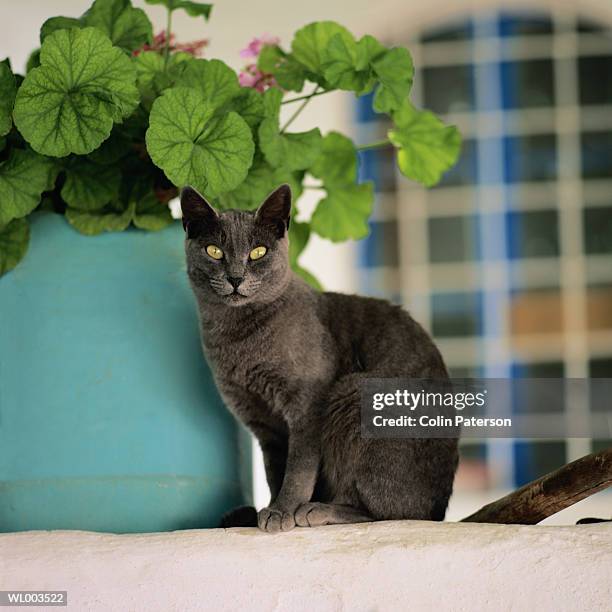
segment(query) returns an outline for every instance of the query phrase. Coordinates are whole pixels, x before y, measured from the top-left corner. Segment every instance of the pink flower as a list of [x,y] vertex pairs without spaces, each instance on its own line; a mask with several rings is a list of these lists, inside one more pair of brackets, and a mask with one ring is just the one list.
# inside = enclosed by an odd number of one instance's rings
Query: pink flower
[[240,56],[244,58],[257,58],[259,55],[264,45],[278,45],[281,41],[278,37],[271,36],[268,34],[264,34],[260,37],[256,37],[249,43],[247,47],[240,51]]
[[254,63],[246,66],[239,75],[239,82],[241,86],[253,88],[260,92],[264,92],[267,88],[277,85],[273,75],[265,73],[258,69],[257,65]]
[[239,74],[239,82],[242,87],[249,87],[256,88],[257,81],[259,80],[259,75],[244,71]]
[[272,74],[262,72],[257,65],[257,61],[262,49],[266,45],[278,45],[281,40],[277,37],[271,36],[268,34],[263,34],[262,36],[254,38],[244,50],[240,51],[241,57],[255,60],[245,66],[239,76],[240,86],[253,88],[260,92],[264,91],[268,88],[277,85],[275,80]]
[[[171,33],[169,41],[169,51],[172,52],[182,51],[190,54],[195,57],[199,57],[203,54],[203,49],[207,46],[209,41],[206,39],[197,40],[192,42],[184,43],[176,43],[174,35]],[[154,37],[151,45],[147,44],[133,52],[134,57],[145,51],[156,51],[160,53],[164,52],[166,44],[166,31],[162,31],[157,34]]]

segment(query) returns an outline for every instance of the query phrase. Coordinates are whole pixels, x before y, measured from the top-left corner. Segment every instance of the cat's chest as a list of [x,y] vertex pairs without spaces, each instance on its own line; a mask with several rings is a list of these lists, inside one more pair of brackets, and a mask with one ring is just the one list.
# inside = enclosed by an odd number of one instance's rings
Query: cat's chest
[[229,337],[220,337],[204,342],[205,352],[221,388],[240,390],[247,394],[253,394],[271,406],[281,404],[309,392],[313,388],[327,384],[332,377],[332,364],[326,352],[323,331],[317,325],[303,326],[295,325],[283,327],[277,325],[270,329],[260,328],[243,338]]
[[[259,330],[243,339],[220,338],[216,343],[205,343],[206,354],[218,378],[227,381],[243,385],[254,384],[258,376],[265,376],[269,377],[275,373],[278,378],[289,379],[299,375],[301,360],[303,356],[303,350],[298,342],[294,341],[289,337],[284,337],[277,333],[271,333],[266,330]],[[310,346],[311,351],[317,349]]]

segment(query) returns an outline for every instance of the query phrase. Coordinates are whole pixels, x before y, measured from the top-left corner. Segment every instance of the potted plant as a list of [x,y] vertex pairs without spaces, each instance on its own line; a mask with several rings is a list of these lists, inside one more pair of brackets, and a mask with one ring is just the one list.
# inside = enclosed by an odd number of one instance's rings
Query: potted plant
[[[316,278],[298,262],[312,232],[336,242],[366,237],[373,200],[372,184],[358,182],[358,150],[395,146],[400,171],[410,178],[432,186],[459,156],[460,140],[457,130],[408,102],[414,67],[406,48],[387,48],[369,34],[359,39],[335,22],[314,22],[297,31],[287,50],[274,39],[255,39],[245,51],[251,62],[239,76],[221,60],[196,57],[204,42],[176,45],[171,29],[173,11],[183,10],[196,18],[209,19],[211,5],[181,0],[146,0],[167,6],[168,29],[154,38],[148,15],[125,0],[96,0],[81,17],[53,17],[41,25],[39,49],[32,52],[25,76],[14,74],[8,59],[0,64],[0,275],[3,326],[0,332],[0,385],[3,403],[0,425],[0,530],[60,527],[138,531],[214,525],[222,511],[244,500],[236,425],[224,410],[200,354],[195,313],[183,271],[180,223],[174,223],[168,203],[183,185],[191,184],[220,208],[254,209],[277,184],[289,182],[297,202],[304,187],[320,190],[322,196],[309,221],[292,222],[290,235],[292,267],[316,287]],[[361,96],[373,92],[373,110],[389,115],[393,125],[386,140],[357,146],[346,136],[334,131],[323,135],[317,127],[302,133],[288,129],[304,107],[320,96],[339,89]],[[281,107],[288,105],[294,112],[281,124]]]

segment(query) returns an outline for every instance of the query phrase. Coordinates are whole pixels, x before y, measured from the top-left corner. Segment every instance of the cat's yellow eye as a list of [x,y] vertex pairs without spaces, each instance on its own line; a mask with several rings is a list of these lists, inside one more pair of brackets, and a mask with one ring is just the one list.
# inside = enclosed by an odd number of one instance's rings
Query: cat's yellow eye
[[268,249],[264,246],[259,246],[255,248],[250,252],[249,256],[251,260],[257,260],[261,258],[266,254],[267,250]]
[[223,258],[223,252],[220,248],[215,245],[209,245],[206,247],[206,251],[209,256],[216,260],[219,260]]

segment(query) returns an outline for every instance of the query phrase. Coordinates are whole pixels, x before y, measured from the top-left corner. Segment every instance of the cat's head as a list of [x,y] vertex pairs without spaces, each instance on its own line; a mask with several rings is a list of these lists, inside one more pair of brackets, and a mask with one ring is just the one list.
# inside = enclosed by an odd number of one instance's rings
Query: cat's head
[[286,287],[290,276],[287,234],[290,220],[291,192],[288,185],[282,185],[269,195],[255,212],[232,210],[218,213],[194,188],[186,187],[181,191],[181,205],[186,238],[185,244],[188,274],[193,287],[207,302],[238,306],[256,302],[268,302],[277,298]]

